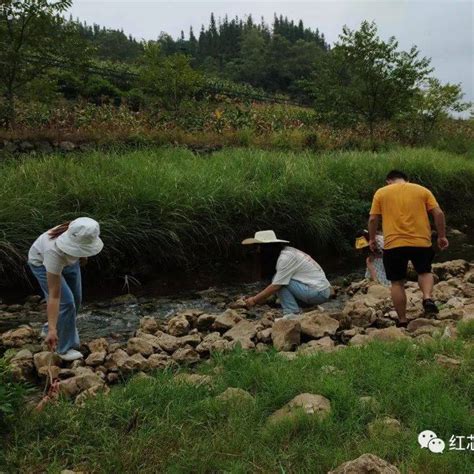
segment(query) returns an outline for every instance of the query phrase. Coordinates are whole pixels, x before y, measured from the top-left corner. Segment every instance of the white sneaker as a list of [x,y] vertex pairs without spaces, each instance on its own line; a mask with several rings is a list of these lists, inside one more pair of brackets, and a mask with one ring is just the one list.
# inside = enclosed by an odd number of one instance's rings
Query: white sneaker
[[72,361],[77,360],[83,358],[83,354],[82,353],[78,351],[73,349],[69,349],[66,353],[62,354],[58,354],[61,359],[65,361]]

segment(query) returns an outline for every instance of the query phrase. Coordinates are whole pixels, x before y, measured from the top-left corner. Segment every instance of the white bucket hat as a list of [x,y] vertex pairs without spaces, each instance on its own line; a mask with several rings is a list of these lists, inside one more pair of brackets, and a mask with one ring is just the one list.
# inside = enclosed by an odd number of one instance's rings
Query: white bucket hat
[[243,245],[255,244],[278,243],[289,243],[289,241],[285,240],[278,239],[274,231],[272,230],[266,230],[264,231],[259,231],[255,233],[254,238],[248,238],[242,241]]
[[59,249],[68,255],[75,257],[90,257],[96,255],[102,250],[104,245],[99,236],[100,234],[100,227],[98,222],[88,217],[80,217],[71,222],[67,230],[56,239],[56,243]]

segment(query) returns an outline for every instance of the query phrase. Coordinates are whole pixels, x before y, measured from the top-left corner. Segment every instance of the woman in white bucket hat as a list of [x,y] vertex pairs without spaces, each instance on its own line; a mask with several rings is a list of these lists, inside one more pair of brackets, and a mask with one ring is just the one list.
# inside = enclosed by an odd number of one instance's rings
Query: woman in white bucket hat
[[91,257],[99,253],[103,247],[103,243],[100,237],[100,227],[98,222],[88,217],[80,217],[70,222],[57,226],[42,234],[31,246],[28,256],[29,266],[38,281],[47,300],[47,315],[48,321],[44,328],[47,343],[52,350],[56,350],[60,357],[64,360],[70,361],[82,358],[82,354],[75,349],[79,347],[79,337],[76,325],[76,318],[82,297],[80,259]]
[[276,238],[275,232],[270,230],[256,232],[253,238],[245,239],[241,244],[246,245],[256,244],[260,246],[261,263],[264,276],[270,272],[273,276],[271,284],[256,295],[246,299],[247,306],[251,307],[265,302],[272,294],[277,293],[283,310],[285,319],[297,319],[301,311],[299,302],[311,305],[321,304],[329,300],[331,293],[331,286],[319,264],[307,254],[297,249],[287,245],[289,241]]

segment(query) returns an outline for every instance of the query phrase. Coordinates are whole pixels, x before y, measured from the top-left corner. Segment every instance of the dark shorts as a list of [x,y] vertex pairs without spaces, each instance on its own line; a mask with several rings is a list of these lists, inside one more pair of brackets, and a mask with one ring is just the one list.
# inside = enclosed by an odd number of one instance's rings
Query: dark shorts
[[383,261],[386,273],[387,279],[391,281],[398,281],[405,280],[407,276],[408,261],[411,261],[415,269],[418,274],[429,273],[431,272],[431,266],[434,256],[434,251],[432,247],[400,247],[392,249],[384,250],[383,257]]

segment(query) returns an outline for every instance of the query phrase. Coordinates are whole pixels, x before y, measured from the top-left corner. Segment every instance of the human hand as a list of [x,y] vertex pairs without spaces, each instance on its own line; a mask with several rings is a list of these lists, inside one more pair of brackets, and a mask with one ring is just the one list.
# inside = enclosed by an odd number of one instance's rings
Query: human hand
[[442,251],[448,248],[449,246],[449,242],[447,238],[445,237],[439,237],[437,241],[439,249]]
[[250,297],[245,300],[245,301],[247,308],[248,309],[249,309],[255,306],[256,304],[255,298],[254,297]]
[[370,241],[369,239],[369,247],[372,252],[376,252],[377,250],[377,244],[375,239],[371,239]]
[[57,332],[55,329],[49,329],[48,332],[47,336],[45,340],[46,343],[49,347],[52,352],[56,349],[58,341],[58,337]]

